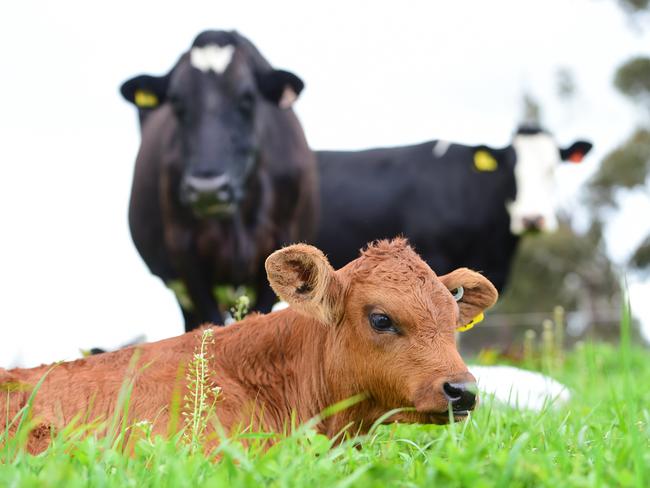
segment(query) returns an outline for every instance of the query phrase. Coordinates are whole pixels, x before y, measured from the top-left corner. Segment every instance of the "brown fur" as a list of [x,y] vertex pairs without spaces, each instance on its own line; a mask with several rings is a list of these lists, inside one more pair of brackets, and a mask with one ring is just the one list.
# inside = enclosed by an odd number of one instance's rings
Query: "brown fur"
[[[302,423],[337,402],[363,393],[365,400],[321,422],[317,429],[332,437],[345,428],[363,432],[387,410],[399,407],[415,408],[392,418],[405,422],[442,423],[447,421],[447,400],[442,391],[442,382],[474,381],[456,349],[454,332],[457,326],[495,303],[498,293],[483,276],[463,268],[439,278],[402,239],[371,244],[356,261],[335,272],[319,250],[300,243],[273,253],[265,263],[272,287],[292,307],[267,315],[254,315],[226,328],[214,327],[214,343],[209,347],[211,380],[223,390],[215,411],[220,422],[228,431],[237,425],[282,432],[294,412],[298,421]],[[46,447],[50,429],[64,425],[81,412],[90,418],[109,418],[115,407],[118,393],[127,375],[135,379],[130,405],[130,420],[151,420],[155,433],[166,434],[170,418],[170,404],[175,388],[184,387],[184,377],[178,370],[189,362],[201,339],[200,329],[174,338],[62,364],[53,367],[37,394],[33,412],[40,420],[29,448],[37,453]],[[0,370],[0,383],[35,385],[49,366],[28,369]],[[378,333],[369,326],[368,315],[373,312],[387,313],[400,328],[401,334]],[[26,402],[30,389],[10,393],[9,413],[13,416]],[[448,290],[461,285],[466,289],[460,308]],[[6,392],[0,401],[0,410],[5,411]]]

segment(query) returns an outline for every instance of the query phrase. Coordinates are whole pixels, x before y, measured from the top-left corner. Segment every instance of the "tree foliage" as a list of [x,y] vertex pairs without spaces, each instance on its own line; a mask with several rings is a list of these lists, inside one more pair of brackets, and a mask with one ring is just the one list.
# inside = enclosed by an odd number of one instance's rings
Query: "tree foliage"
[[650,235],[645,238],[645,239],[636,251],[632,257],[631,262],[632,265],[639,269],[650,271]]
[[558,231],[552,233],[523,237],[512,270],[510,284],[499,305],[499,313],[548,312],[556,305],[561,305],[568,310],[575,310],[583,307],[586,302],[599,308],[616,308],[618,303],[619,285],[614,268],[605,251],[602,241],[602,227],[599,222],[594,222],[588,231],[582,234],[575,231],[567,218],[561,218]]
[[523,110],[523,114],[522,121],[524,125],[532,125],[537,126],[541,125],[541,107],[537,100],[529,93],[524,93],[522,99]]
[[560,67],[556,73],[556,83],[557,95],[560,100],[567,101],[574,97],[577,91],[577,85],[572,71],[566,67]]
[[614,80],[614,84],[619,91],[641,106],[641,107],[650,113],[650,58],[646,57],[636,57],[631,59],[618,68]]
[[618,2],[622,7],[625,10],[631,13],[637,13],[647,11],[650,7],[650,0],[618,0]]
[[[641,123],[630,137],[604,159],[599,170],[591,180],[589,187],[591,193],[588,198],[594,206],[596,215],[602,207],[617,208],[616,193],[618,188],[637,189],[645,186],[648,193],[648,177],[650,173],[650,56],[636,56],[623,63],[617,70],[614,77],[614,85],[622,95],[626,96],[642,113]],[[650,235],[648,235],[629,260],[630,266],[639,270],[650,271]],[[650,0],[617,0],[623,9],[632,14],[650,14]]]
[[633,189],[645,185],[650,169],[650,130],[643,128],[638,128],[626,141],[607,155],[602,162],[599,169],[590,182],[590,190],[589,199],[596,208],[604,206],[617,207],[615,196],[616,190],[620,188]]

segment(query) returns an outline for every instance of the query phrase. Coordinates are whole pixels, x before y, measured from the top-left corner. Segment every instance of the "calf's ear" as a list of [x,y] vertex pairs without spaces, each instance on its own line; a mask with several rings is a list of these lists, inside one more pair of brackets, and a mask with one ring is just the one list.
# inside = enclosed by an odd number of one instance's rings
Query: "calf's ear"
[[451,293],[457,298],[459,310],[459,322],[456,324],[459,330],[465,330],[481,320],[483,312],[495,304],[498,297],[498,292],[489,280],[477,272],[464,268],[460,268],[450,273],[439,278]]
[[142,74],[125,81],[121,86],[119,91],[126,100],[135,105],[140,109],[152,109],[157,107],[165,101],[169,80],[169,74],[164,76],[155,76]]
[[296,99],[304,88],[304,82],[296,75],[290,72],[282,70],[270,70],[263,73],[256,73],[256,80],[258,88],[262,94],[267,100],[283,109],[291,108]]
[[344,288],[340,280],[322,252],[315,247],[303,244],[295,244],[276,251],[268,257],[265,263],[268,278],[271,286],[278,296],[285,301],[294,309],[306,315],[317,319],[326,324],[334,324],[338,322],[342,313]]
[[592,148],[593,144],[587,141],[580,140],[575,142],[567,148],[560,148],[560,156],[562,161],[566,161],[574,163],[580,163],[584,157]]

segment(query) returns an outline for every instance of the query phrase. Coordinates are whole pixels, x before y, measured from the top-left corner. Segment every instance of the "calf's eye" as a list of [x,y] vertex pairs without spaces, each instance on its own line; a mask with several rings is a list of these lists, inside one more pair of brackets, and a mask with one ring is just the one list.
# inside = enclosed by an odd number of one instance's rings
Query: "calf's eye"
[[464,294],[464,290],[462,286],[451,290],[449,291],[457,302],[461,300]]
[[369,316],[369,320],[372,327],[375,331],[380,332],[385,332],[397,334],[399,331],[392,321],[390,317],[385,314],[379,313],[371,313]]

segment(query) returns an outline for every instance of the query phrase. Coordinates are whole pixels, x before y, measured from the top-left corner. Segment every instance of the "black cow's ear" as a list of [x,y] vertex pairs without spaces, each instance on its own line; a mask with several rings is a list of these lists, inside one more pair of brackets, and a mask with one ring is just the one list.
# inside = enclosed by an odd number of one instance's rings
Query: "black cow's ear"
[[262,94],[266,99],[284,109],[291,108],[296,99],[304,88],[304,82],[296,75],[290,72],[282,70],[270,70],[266,72],[256,74],[256,80],[258,88]]
[[560,148],[560,155],[562,160],[574,163],[580,163],[583,159],[586,154],[593,148],[593,144],[587,141],[580,140],[575,142],[567,148]]
[[164,102],[166,96],[169,79],[169,75],[161,76],[143,75],[139,75],[124,82],[120,89],[122,96],[128,101],[134,104],[140,109],[152,109],[157,107]]

